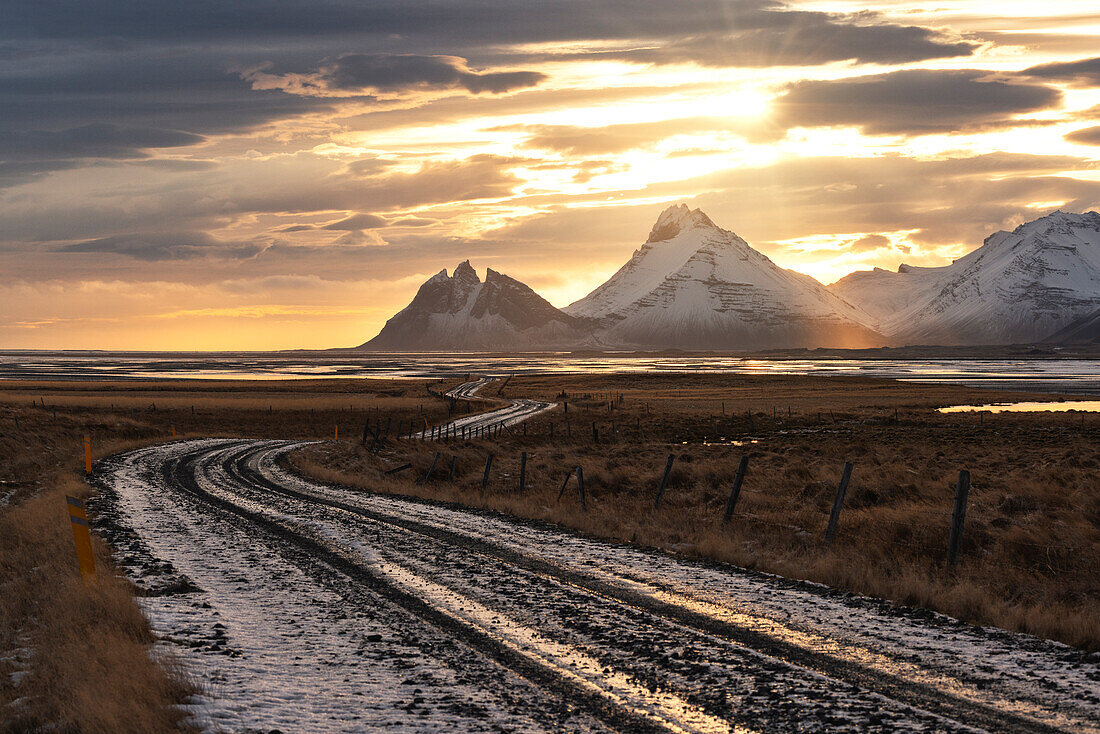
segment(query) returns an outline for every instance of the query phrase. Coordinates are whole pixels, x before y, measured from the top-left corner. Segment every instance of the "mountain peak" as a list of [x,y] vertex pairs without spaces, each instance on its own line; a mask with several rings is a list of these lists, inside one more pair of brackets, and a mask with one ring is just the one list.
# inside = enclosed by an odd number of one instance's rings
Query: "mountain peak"
[[1059,209],[1044,216],[1020,225],[1014,229],[1013,234],[1023,234],[1053,227],[1085,228],[1094,229],[1100,227],[1100,213],[1093,211],[1083,212],[1079,214],[1074,212],[1066,212]]
[[711,219],[699,209],[691,210],[685,204],[681,203],[669,207],[660,214],[650,233],[647,243],[660,242],[674,238],[682,231],[698,227],[705,227],[716,228]]
[[455,269],[452,277],[457,280],[474,284],[481,282],[475,271],[472,267],[468,259],[458,265]]

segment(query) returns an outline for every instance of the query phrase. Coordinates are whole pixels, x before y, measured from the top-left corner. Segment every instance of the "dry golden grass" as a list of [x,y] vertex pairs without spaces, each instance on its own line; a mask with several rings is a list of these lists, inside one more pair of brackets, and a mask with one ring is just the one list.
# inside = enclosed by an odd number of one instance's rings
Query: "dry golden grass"
[[[299,470],[323,479],[375,490],[453,501],[562,524],[591,534],[712,558],[937,610],[967,620],[1048,637],[1089,649],[1100,649],[1100,506],[1100,416],[1064,414],[942,415],[935,406],[1022,398],[1020,394],[987,392],[947,386],[929,387],[880,380],[671,376],[516,378],[504,395],[569,395],[569,415],[559,412],[508,434],[500,444],[461,441],[444,446],[403,441],[374,456],[352,442],[327,442],[291,457]],[[965,467],[973,476],[961,560],[955,573],[944,566],[956,477]],[[854,462],[855,470],[834,544],[826,548],[823,535],[844,461]],[[737,463],[744,453],[750,457],[748,477],[732,523],[723,526],[721,518]],[[587,514],[578,508],[573,481],[561,503],[556,498],[567,471],[582,465],[590,502]],[[389,477],[380,472],[411,460],[419,478],[437,450],[443,454],[433,483],[414,485],[412,471]],[[669,452],[677,457],[663,504],[654,510],[654,495]],[[528,451],[526,491],[518,491],[519,451]],[[485,455],[495,453],[491,485],[481,488]],[[455,484],[447,478],[452,454],[459,457]],[[597,424],[601,443],[592,443],[592,422]]]
[[[133,600],[130,584],[115,575],[108,548],[97,539],[93,539],[98,573],[94,584],[81,583],[64,496],[88,497],[90,489],[75,470],[82,464],[80,437],[63,425],[48,425],[41,416],[23,414],[18,432],[6,430],[15,423],[8,414],[0,438],[0,475],[15,504],[0,510],[0,581],[4,603],[0,605],[0,647],[8,657],[19,648],[27,652],[0,665],[0,729],[14,732],[55,730],[66,732],[162,732],[179,730],[181,715],[171,706],[182,701],[191,689],[183,677],[171,669],[168,660],[156,663],[148,657],[153,640],[147,624]],[[143,442],[133,436],[103,448],[116,450]],[[17,687],[9,673],[19,669],[25,673]]]
[[[335,425],[349,435],[361,435],[364,415],[400,415],[405,423],[446,415],[445,404],[427,393],[422,382],[354,381],[287,383],[56,383],[0,382],[0,495],[9,505],[0,507],[0,714],[0,731],[155,732],[179,730],[182,716],[174,707],[192,690],[168,660],[151,661],[152,635],[133,598],[133,588],[115,573],[107,546],[94,537],[98,582],[86,587],[79,578],[64,495],[88,497],[92,490],[83,480],[82,434],[91,434],[96,458],[131,447],[170,440],[173,427],[178,436],[332,437]],[[14,671],[26,671],[17,685],[10,675]]]

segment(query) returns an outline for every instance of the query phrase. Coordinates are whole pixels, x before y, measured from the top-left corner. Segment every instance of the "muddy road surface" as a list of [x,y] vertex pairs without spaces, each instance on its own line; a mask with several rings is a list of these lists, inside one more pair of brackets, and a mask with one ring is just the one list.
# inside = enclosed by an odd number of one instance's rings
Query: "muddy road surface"
[[582,537],[551,527],[452,506],[321,485],[290,474],[279,459],[298,442],[207,439],[140,449],[100,462],[99,524],[118,550],[119,562],[148,595],[141,601],[161,640],[157,649],[174,654],[204,690],[189,706],[198,727],[213,731],[620,731],[624,732],[929,731],[1098,731],[1100,664],[1077,651],[1034,638],[965,625],[930,612],[904,609],[809,584]]

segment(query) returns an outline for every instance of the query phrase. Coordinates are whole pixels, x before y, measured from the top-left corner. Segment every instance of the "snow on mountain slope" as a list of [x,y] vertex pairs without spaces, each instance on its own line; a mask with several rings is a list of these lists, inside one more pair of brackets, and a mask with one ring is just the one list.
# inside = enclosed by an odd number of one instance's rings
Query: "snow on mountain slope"
[[1001,344],[1039,341],[1100,307],[1100,213],[1071,214],[1060,211],[1017,227],[1013,232],[998,232],[987,238],[982,246],[948,266],[937,268],[902,268],[901,272],[869,271],[851,274],[832,286],[830,290],[876,317],[875,326],[886,336],[907,344]]
[[826,289],[812,277],[780,268],[734,233],[718,228],[703,212],[680,205],[667,208],[659,217],[647,241],[619,271],[589,295],[562,310],[570,315],[592,320],[603,343],[654,348],[709,349],[753,349],[777,347],[863,347],[882,343],[882,339],[865,325],[872,318]]
[[934,288],[939,279],[941,268],[916,267],[902,264],[897,272],[878,268],[868,271],[858,271],[851,273],[827,288],[849,303],[856,304],[877,321],[884,319],[910,306],[913,302],[929,295],[927,291]]
[[581,322],[561,312],[523,283],[488,268],[484,283],[480,280],[468,260],[456,267],[452,277],[443,270],[425,282],[409,305],[389,320],[378,335],[359,348],[368,350],[393,351],[515,351],[574,347],[590,338]]
[[1044,342],[1050,344],[1100,344],[1100,308],[1071,322],[1067,326],[1045,338]]

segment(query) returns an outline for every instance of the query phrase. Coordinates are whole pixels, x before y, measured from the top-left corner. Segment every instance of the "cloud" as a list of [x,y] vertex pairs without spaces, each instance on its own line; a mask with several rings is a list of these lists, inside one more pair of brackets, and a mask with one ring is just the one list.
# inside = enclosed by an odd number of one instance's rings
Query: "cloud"
[[373,214],[359,213],[350,216],[342,220],[324,225],[321,229],[329,230],[348,231],[353,231],[386,227],[388,223],[385,219]]
[[105,123],[94,123],[78,127],[55,131],[31,130],[14,131],[0,136],[0,158],[8,161],[19,160],[39,160],[89,158],[135,158],[144,156],[147,149],[189,146],[204,142],[202,136],[177,130],[126,127]]
[[470,70],[465,59],[456,56],[400,54],[345,54],[322,71],[321,78],[333,88],[344,90],[364,90],[395,91],[413,87],[444,88],[461,87],[474,94],[488,92],[497,94],[535,85],[547,78],[544,74],[532,71],[480,72]]
[[760,9],[747,17],[745,25],[733,32],[714,32],[675,39],[654,47],[608,52],[608,56],[639,62],[662,64],[691,62],[711,67],[752,67],[817,65],[840,61],[853,61],[864,64],[895,64],[932,59],[969,56],[978,48],[977,44],[965,41],[946,40],[927,28],[894,25],[885,23],[861,24],[843,16],[822,13]]
[[1100,57],[1094,57],[1075,61],[1051,63],[1034,66],[1023,71],[1021,75],[1066,82],[1078,86],[1100,86]]
[[366,231],[358,230],[349,231],[337,238],[334,244],[349,246],[380,246],[388,244],[376,231],[370,230]]
[[521,5],[512,0],[403,0],[400,4],[387,0],[271,0],[260,15],[246,0],[201,0],[185,4],[160,0],[85,0],[77,5],[59,0],[39,0],[33,4],[16,3],[5,11],[5,30],[10,37],[33,40],[126,39],[126,43],[163,46],[170,43],[204,44],[207,48],[230,43],[242,49],[287,46],[308,39],[314,47],[355,37],[379,54],[401,48],[402,53],[437,53],[438,48],[467,49],[486,54],[525,44],[586,41],[605,42],[632,40],[642,62],[677,62],[688,60],[715,65],[751,65],[823,62],[852,59],[875,63],[895,63],[970,54],[977,45],[945,38],[926,28],[893,24],[871,13],[850,15],[790,9],[771,0],[599,0],[557,0]]
[[264,250],[264,245],[252,243],[237,243],[220,241],[203,231],[136,234],[118,235],[69,244],[57,248],[57,252],[121,255],[144,261],[190,260],[199,258],[244,259],[253,257]]
[[641,123],[627,123],[594,127],[563,125],[536,125],[502,129],[517,129],[533,133],[524,146],[580,156],[602,156],[654,145],[671,136],[707,132],[727,132],[756,140],[781,138],[766,120],[741,120],[724,117],[699,116]]
[[891,242],[889,238],[878,234],[869,234],[845,244],[842,249],[851,252],[866,252],[890,246]]
[[1094,127],[1078,129],[1069,133],[1065,136],[1066,140],[1076,143],[1094,145],[1100,145],[1100,126],[1094,126]]
[[397,227],[423,227],[436,225],[440,223],[441,220],[415,217],[406,217],[392,222],[390,226]]
[[796,82],[788,86],[786,94],[775,101],[773,116],[777,123],[786,127],[856,126],[869,134],[897,134],[918,135],[932,133],[946,133],[1018,125],[1012,116],[1048,109],[1059,105],[1063,97],[1058,90],[1042,85],[1008,82],[993,77],[989,71],[965,70],[909,70],[828,81],[813,80]]

